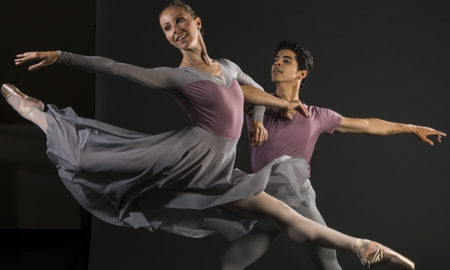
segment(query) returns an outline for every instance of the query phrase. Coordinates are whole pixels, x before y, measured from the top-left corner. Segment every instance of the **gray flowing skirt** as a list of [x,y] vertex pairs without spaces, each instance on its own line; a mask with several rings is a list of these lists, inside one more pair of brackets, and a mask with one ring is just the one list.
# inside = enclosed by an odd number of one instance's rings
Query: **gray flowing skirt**
[[127,130],[94,120],[78,117],[70,107],[60,110],[55,105],[49,105],[47,116],[48,125],[47,134],[47,154],[57,169],[63,183],[82,207],[98,218],[108,223],[136,228],[144,228],[152,231],[161,230],[180,235],[197,238],[209,235],[218,235],[230,240],[237,238],[250,231],[255,221],[241,217],[219,206],[224,204],[252,196],[265,191],[294,207],[302,203],[300,189],[307,177],[307,167],[305,159],[286,156],[278,158],[255,174],[247,174],[238,169],[233,169],[237,141],[218,136],[201,127],[193,125],[182,129],[153,135]]

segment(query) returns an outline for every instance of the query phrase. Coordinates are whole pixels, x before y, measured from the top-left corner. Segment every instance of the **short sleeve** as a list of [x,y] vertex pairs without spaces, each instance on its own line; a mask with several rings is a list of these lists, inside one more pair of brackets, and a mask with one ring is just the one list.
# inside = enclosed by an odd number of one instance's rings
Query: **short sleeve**
[[321,121],[322,132],[320,133],[327,133],[331,134],[334,133],[335,129],[340,125],[342,119],[342,115],[330,109],[322,108],[318,108]]

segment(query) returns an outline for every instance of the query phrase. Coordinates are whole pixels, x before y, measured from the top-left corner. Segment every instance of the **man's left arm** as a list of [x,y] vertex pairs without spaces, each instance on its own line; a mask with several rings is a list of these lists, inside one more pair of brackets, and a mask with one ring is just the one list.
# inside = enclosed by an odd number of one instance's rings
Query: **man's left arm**
[[375,135],[392,135],[404,133],[411,133],[417,136],[421,140],[427,143],[432,146],[434,145],[433,141],[428,138],[428,136],[435,136],[437,141],[441,144],[441,137],[447,135],[442,132],[429,127],[407,124],[391,122],[380,119],[374,118],[368,118],[364,119],[360,118],[353,118],[343,117],[340,124],[336,129],[337,132],[344,133],[355,133]]

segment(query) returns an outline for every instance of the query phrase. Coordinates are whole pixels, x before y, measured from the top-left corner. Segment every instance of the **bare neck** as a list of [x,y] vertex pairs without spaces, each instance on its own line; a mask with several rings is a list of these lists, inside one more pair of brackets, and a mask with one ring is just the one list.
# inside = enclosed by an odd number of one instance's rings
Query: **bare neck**
[[275,93],[277,97],[281,98],[288,101],[299,100],[299,98],[300,86],[301,82],[296,83],[292,83],[280,82],[281,83],[276,83],[276,89]]
[[208,56],[205,45],[202,38],[200,36],[200,39],[197,45],[191,48],[185,50],[181,50],[183,57],[182,61],[179,66],[182,67],[191,67],[205,65],[210,66],[212,62],[212,59]]

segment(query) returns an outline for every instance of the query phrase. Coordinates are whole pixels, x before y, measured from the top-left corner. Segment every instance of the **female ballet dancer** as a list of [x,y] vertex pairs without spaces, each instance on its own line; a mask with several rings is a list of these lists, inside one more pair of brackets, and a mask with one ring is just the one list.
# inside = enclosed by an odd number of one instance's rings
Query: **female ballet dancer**
[[202,237],[213,234],[219,234],[229,239],[236,238],[251,230],[252,219],[268,222],[297,242],[311,242],[320,246],[353,251],[367,267],[382,262],[405,269],[414,269],[414,263],[390,249],[374,241],[354,238],[312,221],[300,215],[284,203],[266,194],[264,190],[270,178],[274,179],[286,177],[307,178],[306,163],[299,158],[281,157],[254,174],[249,175],[233,167],[237,140],[240,136],[243,119],[243,102],[279,107],[283,109],[295,109],[307,115],[299,102],[285,102],[253,87],[243,92],[238,83],[258,86],[236,64],[224,59],[212,60],[208,55],[200,32],[201,20],[190,7],[179,1],[174,1],[160,13],[160,23],[168,41],[182,52],[183,57],[179,68],[164,67],[148,69],[121,63],[102,57],[88,57],[65,52],[31,52],[18,55],[16,61],[17,65],[36,60],[41,61],[28,69],[33,70],[58,62],[91,71],[121,76],[153,88],[164,89],[174,96],[186,112],[190,114],[193,125],[180,130],[153,135],[126,130],[93,120],[78,117],[69,107],[61,111],[55,105],[48,105],[48,112],[43,111],[43,103],[22,93],[11,84],[3,85],[1,91],[7,102],[25,118],[36,124],[47,134],[47,154],[56,167],[65,185],[80,204],[95,216],[112,224],[165,231],[189,237]]

